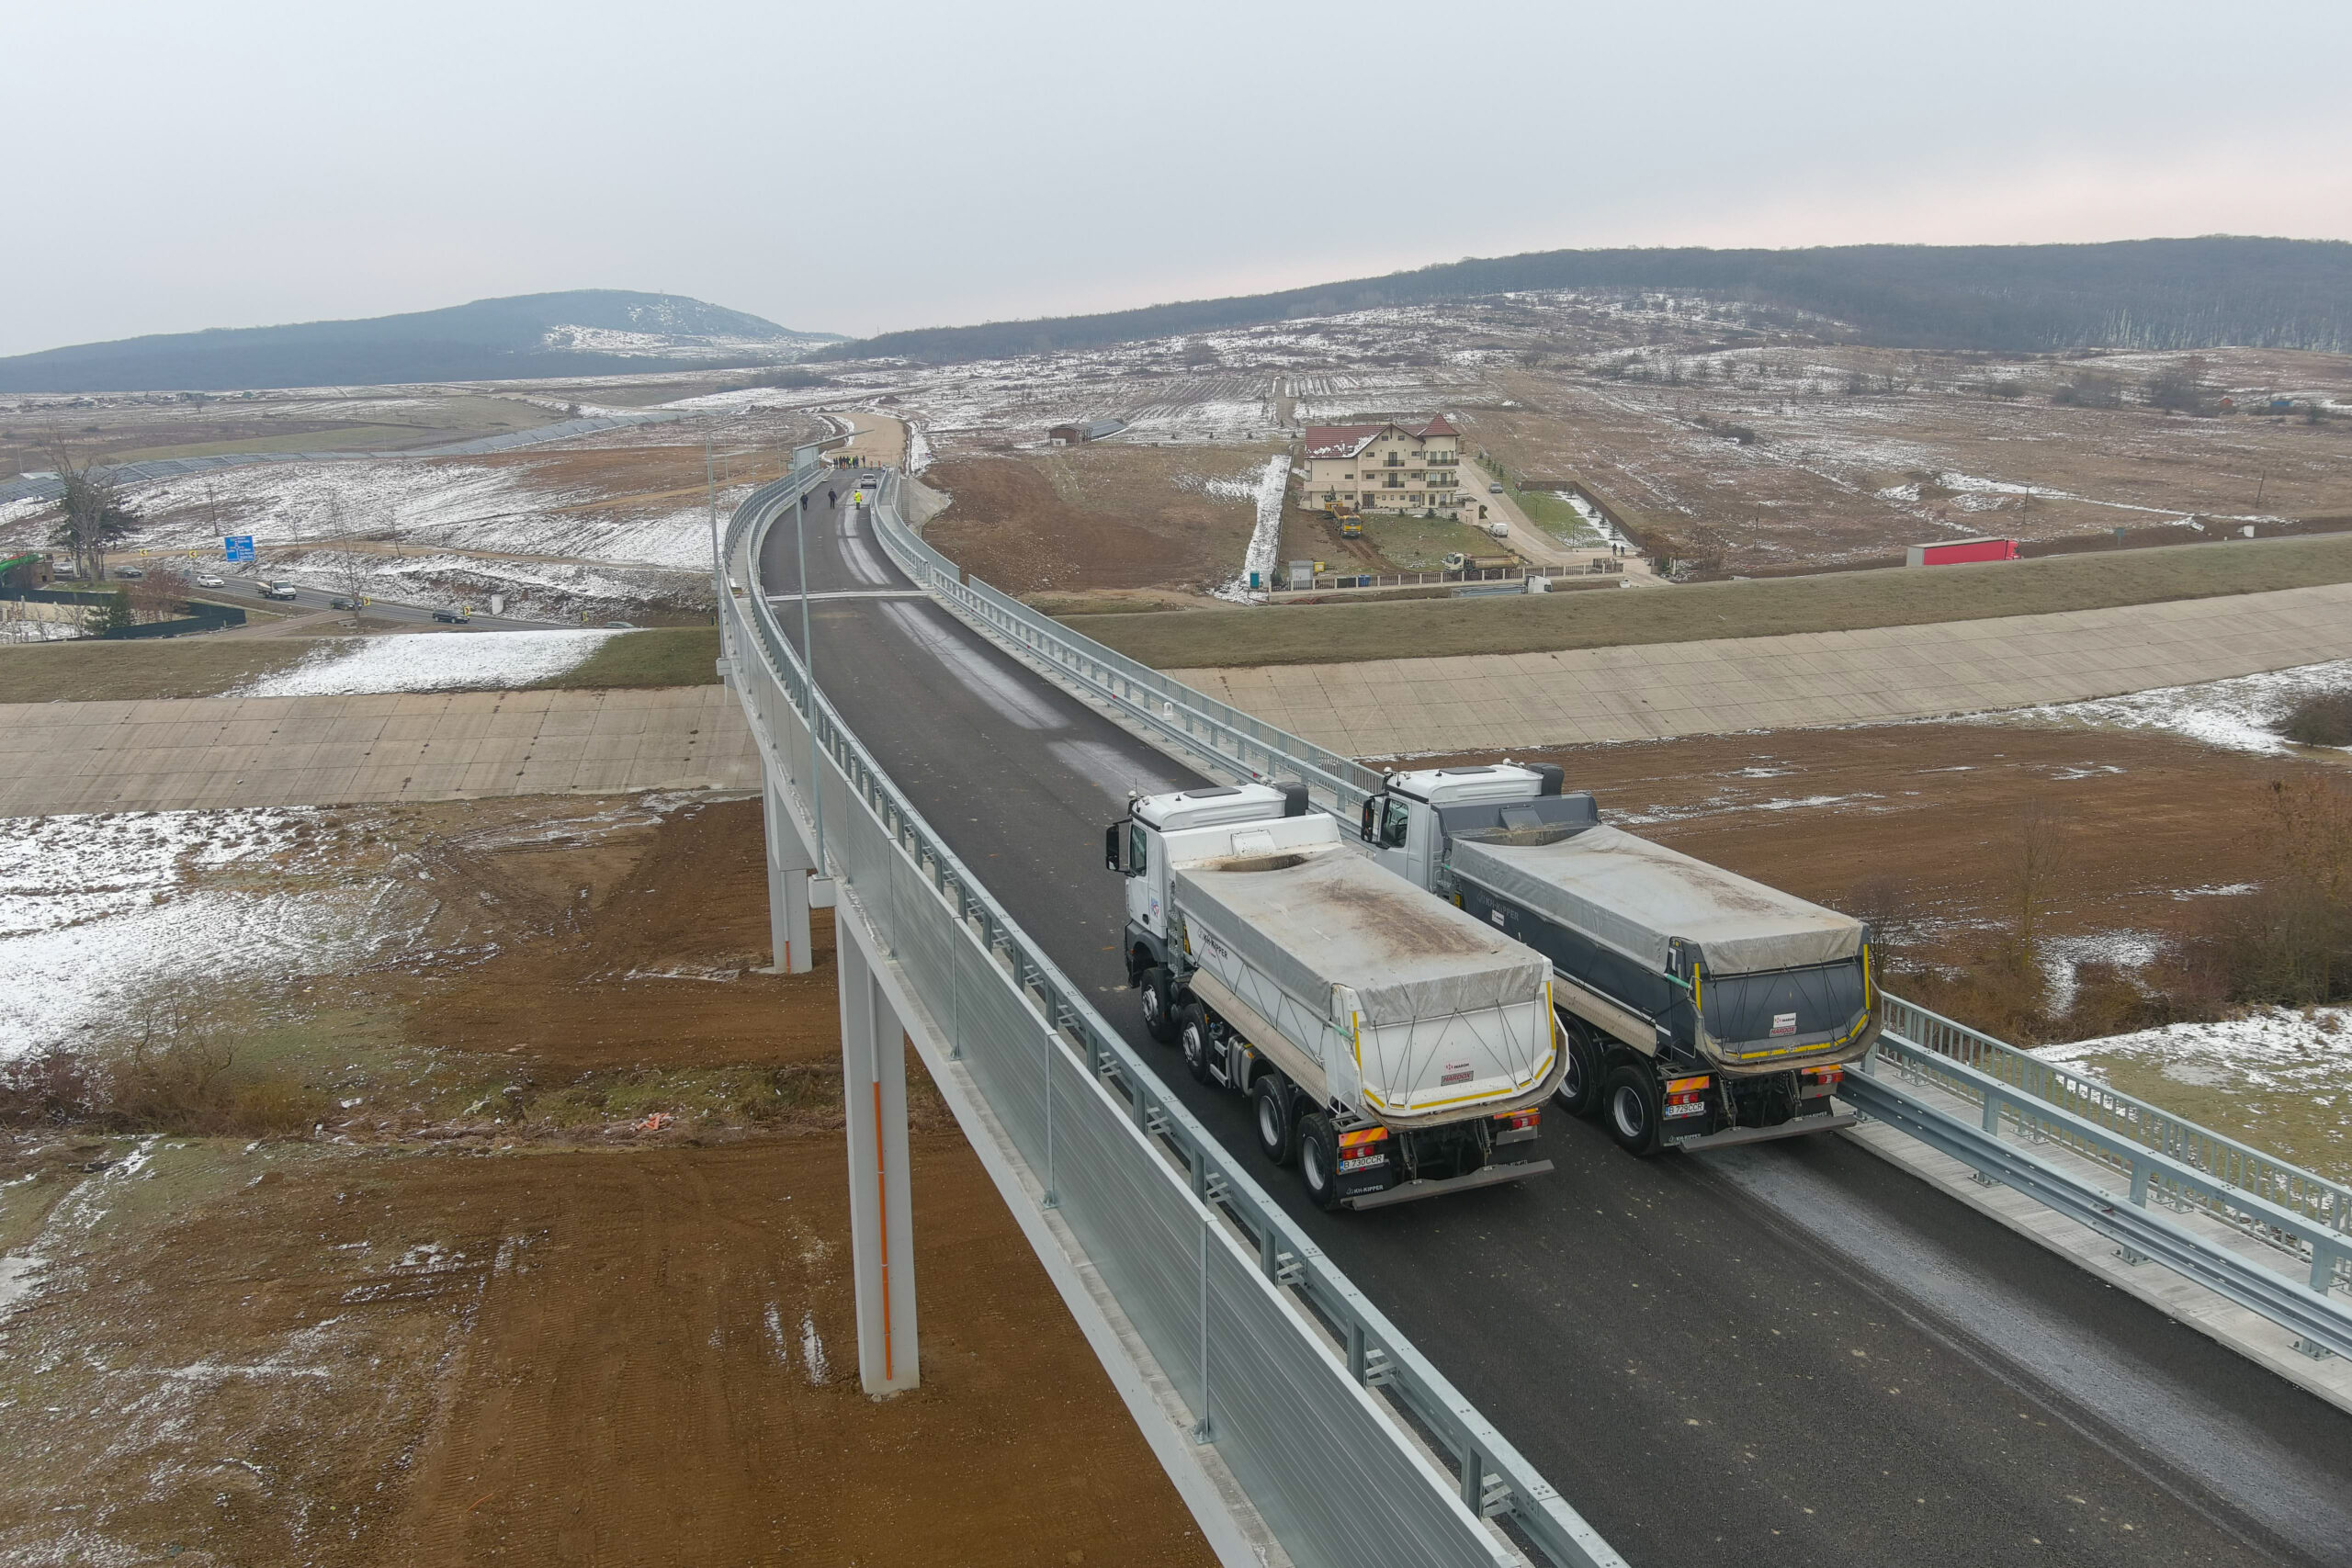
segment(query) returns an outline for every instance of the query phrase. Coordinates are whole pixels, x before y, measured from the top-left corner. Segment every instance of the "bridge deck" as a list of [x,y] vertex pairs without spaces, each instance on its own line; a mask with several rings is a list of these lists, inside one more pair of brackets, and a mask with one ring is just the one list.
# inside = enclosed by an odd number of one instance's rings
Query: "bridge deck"
[[[1595,1127],[1555,1115],[1545,1120],[1552,1177],[1370,1215],[1318,1213],[1286,1173],[1267,1171],[1265,1184],[1336,1262],[1634,1564],[1781,1564],[2235,1563],[2352,1561],[2352,1420],[1842,1138],[1799,1139],[1709,1156],[1631,1161]],[[927,602],[837,597],[812,605],[818,682],[909,797],[1074,981],[1098,988],[1101,1010],[1169,1066],[1162,1078],[1236,1152],[1251,1149],[1241,1100],[1199,1089],[1145,1037],[1119,955],[1119,890],[1100,864],[1101,829],[1133,789],[1163,790],[1201,781]],[[806,517],[810,587],[820,593],[907,586],[865,523],[819,489]],[[772,531],[762,576],[767,592],[797,592],[789,522]],[[798,639],[797,604],[779,604],[779,621]]]

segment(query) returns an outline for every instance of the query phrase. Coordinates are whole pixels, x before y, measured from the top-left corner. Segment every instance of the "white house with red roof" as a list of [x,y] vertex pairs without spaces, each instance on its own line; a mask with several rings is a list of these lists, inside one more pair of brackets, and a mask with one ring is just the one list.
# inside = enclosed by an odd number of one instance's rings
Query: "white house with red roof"
[[1300,471],[1302,506],[1311,510],[1461,513],[1475,499],[1459,485],[1460,434],[1441,415],[1419,423],[1397,422],[1307,427]]

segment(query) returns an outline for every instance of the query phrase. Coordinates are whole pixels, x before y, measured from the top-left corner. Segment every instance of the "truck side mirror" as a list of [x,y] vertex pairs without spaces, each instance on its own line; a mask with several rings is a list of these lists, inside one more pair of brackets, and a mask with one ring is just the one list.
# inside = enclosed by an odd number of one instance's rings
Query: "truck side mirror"
[[1104,845],[1106,868],[1114,872],[1125,872],[1123,854],[1125,834],[1125,822],[1113,822],[1105,828]]
[[1362,808],[1360,836],[1363,841],[1371,842],[1374,840],[1376,810],[1378,796],[1366,797]]

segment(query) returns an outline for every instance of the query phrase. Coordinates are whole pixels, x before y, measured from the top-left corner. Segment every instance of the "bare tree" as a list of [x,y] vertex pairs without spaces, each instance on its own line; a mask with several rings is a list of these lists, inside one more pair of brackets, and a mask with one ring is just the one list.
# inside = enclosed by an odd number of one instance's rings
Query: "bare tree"
[[379,569],[372,557],[361,551],[347,547],[335,556],[328,573],[330,592],[334,596],[349,600],[355,607],[363,606],[371,596]]
[[106,549],[128,536],[139,519],[127,504],[119,486],[112,476],[88,460],[76,463],[71,447],[52,428],[47,441],[48,453],[64,491],[61,499],[61,519],[51,535],[51,542],[72,550],[77,576],[92,581],[103,578]]
[[130,584],[129,596],[136,619],[151,622],[171,618],[180,613],[193,590],[190,581],[178,567],[165,562],[147,567],[145,576]]
[[2016,835],[2007,847],[2008,890],[2013,955],[2021,968],[2036,964],[2051,916],[2062,893],[2072,863],[2071,820],[2064,806],[2039,795],[2027,801],[2017,819]]

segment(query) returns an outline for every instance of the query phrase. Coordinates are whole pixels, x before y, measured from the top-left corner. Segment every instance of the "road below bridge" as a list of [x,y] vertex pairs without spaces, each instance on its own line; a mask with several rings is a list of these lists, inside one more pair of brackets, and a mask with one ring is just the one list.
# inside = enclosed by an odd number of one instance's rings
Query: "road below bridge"
[[[899,785],[1012,914],[1162,1072],[1162,1080],[1258,1174],[1295,1219],[1636,1568],[1707,1564],[1994,1568],[2004,1564],[2332,1563],[2352,1562],[2352,1419],[1842,1139],[1821,1137],[1640,1163],[1622,1155],[1597,1127],[1555,1113],[1545,1119],[1550,1177],[1373,1213],[1324,1214],[1255,1154],[1241,1098],[1199,1088],[1144,1032],[1120,956],[1121,888],[1101,864],[1102,825],[1123,812],[1126,795],[1204,782],[1029,670],[928,599],[873,596],[909,584],[891,564],[845,482],[816,490],[803,516],[809,581],[811,604],[817,682]],[[772,529],[761,570],[765,592],[797,593],[793,525]],[[798,642],[798,605],[780,603],[778,620]]]

